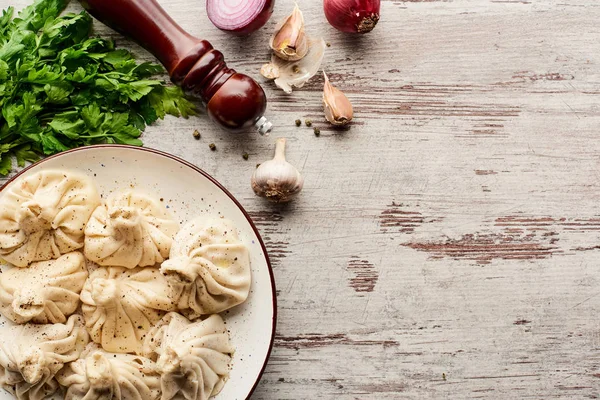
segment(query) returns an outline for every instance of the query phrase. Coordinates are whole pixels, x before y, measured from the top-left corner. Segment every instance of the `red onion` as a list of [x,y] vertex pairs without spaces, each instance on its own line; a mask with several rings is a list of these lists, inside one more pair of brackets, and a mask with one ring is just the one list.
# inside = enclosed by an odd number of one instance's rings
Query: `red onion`
[[275,3],[275,0],[207,0],[207,14],[212,23],[219,29],[238,35],[247,35],[252,33],[259,29],[268,21],[272,14]]
[[324,0],[324,9],[326,17],[330,24],[337,29],[344,32],[365,33],[370,32],[375,26],[379,20],[380,16],[380,0]]

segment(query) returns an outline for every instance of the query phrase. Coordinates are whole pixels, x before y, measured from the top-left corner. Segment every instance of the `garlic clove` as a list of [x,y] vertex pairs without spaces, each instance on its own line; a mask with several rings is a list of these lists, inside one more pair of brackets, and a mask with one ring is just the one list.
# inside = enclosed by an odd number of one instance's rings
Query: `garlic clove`
[[262,163],[255,170],[251,180],[252,188],[256,195],[263,197],[275,203],[283,203],[292,200],[303,188],[304,179],[298,170],[285,159],[285,152],[286,138],[278,138],[276,141],[275,155],[273,159]]
[[308,51],[309,47],[308,38],[305,33],[303,15],[296,2],[295,7],[291,14],[283,19],[276,27],[275,31],[270,40],[270,47],[279,58],[290,61],[295,61],[304,58]]
[[[261,70],[261,74],[267,78],[275,79],[275,85],[287,93],[292,93],[293,87],[300,88],[318,72],[322,63],[326,46],[325,42],[321,39],[315,40],[310,39],[309,53],[302,60],[294,61],[285,61],[274,55],[272,57],[271,63],[265,65]],[[267,75],[273,76],[273,71],[276,71],[277,77],[271,78]],[[269,65],[268,69],[266,65]]]
[[339,126],[348,124],[353,119],[353,109],[349,100],[343,92],[333,86],[330,82],[324,71],[323,74],[325,79],[323,97],[324,110],[326,119],[332,124]]

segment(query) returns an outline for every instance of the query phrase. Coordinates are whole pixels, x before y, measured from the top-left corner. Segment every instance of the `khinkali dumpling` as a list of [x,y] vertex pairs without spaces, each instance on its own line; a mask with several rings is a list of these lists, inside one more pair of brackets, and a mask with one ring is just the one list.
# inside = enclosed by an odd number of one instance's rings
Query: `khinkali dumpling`
[[87,327],[94,342],[101,344],[105,350],[119,353],[140,352],[145,335],[163,316],[166,312],[175,310],[172,290],[158,268],[151,267],[130,269],[122,267],[102,267],[91,273],[81,293],[82,309]]
[[0,275],[0,312],[7,318],[16,323],[21,324],[29,321],[42,324],[51,323],[64,323],[70,315],[74,313],[80,304],[80,293],[88,275],[84,256],[79,252],[73,252],[64,255],[55,260],[35,262],[28,268],[11,268]]
[[172,246],[169,259],[162,264],[161,271],[178,294],[178,309],[192,320],[200,315],[218,313],[244,302],[248,296],[251,282],[251,273],[248,249],[239,239],[236,228],[231,221],[223,218],[209,218],[199,217],[187,223],[176,236]]
[[45,170],[19,180],[0,198],[0,257],[18,267],[27,267],[31,262],[49,260],[83,247],[85,226],[95,208],[100,204],[100,196],[93,182],[85,175],[69,171],[53,170]]
[[118,354],[108,353],[100,349],[95,345],[90,345],[85,351],[82,358],[67,365],[57,376],[58,382],[67,389],[64,400],[158,400],[160,396],[160,376],[153,361],[143,357],[127,354]]
[[14,394],[18,399],[29,400],[43,399],[55,393],[59,386],[55,378],[58,371],[62,369],[65,364],[78,359],[81,353],[89,341],[89,337],[83,325],[81,317],[73,315],[65,324],[36,325],[32,324],[19,325],[4,329],[0,339],[0,384],[7,390]]
[[232,354],[235,350],[230,343],[229,337],[224,323],[221,317],[215,314],[202,321],[190,322],[184,317],[176,313],[168,313],[147,335],[144,345],[144,355],[153,360],[157,361],[157,366],[162,376],[162,400],[180,399],[191,400],[205,400],[219,393],[228,378]]
[[105,204],[98,207],[93,213],[85,229],[85,254],[87,258],[101,265],[108,266],[120,266],[131,268],[138,266],[153,266],[163,261],[168,257],[171,246],[172,240],[179,227],[178,223],[170,217],[165,207],[153,198],[131,190],[110,194]]

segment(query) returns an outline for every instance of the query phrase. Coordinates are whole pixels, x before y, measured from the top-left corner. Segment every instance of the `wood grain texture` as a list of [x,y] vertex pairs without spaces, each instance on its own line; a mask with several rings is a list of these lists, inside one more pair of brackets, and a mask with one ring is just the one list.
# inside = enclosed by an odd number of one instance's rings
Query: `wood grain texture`
[[[299,1],[305,14],[308,32],[331,43],[323,65],[333,83],[346,92],[354,104],[357,119],[349,130],[334,130],[324,122],[321,103],[322,77],[316,77],[302,89],[288,96],[267,82],[268,115],[276,127],[270,139],[253,135],[231,136],[218,131],[203,117],[186,120],[170,118],[148,129],[144,144],[184,157],[219,179],[251,212],[270,250],[278,289],[279,317],[274,352],[254,399],[513,398],[600,398],[600,139],[600,3],[584,0],[535,0],[382,1],[382,21],[372,33],[360,37],[341,34],[327,24],[318,0]],[[269,58],[267,39],[277,21],[293,8],[293,0],[278,0],[274,16],[264,29],[249,38],[230,38],[209,24],[202,0],[161,0],[162,4],[185,29],[209,40],[226,55],[229,65],[258,79],[258,69]],[[291,205],[275,207],[254,196],[248,183],[256,163],[269,159],[277,136],[288,137],[288,160],[302,169],[306,182],[302,195]],[[120,45],[131,47],[141,59],[152,58],[141,49],[97,23],[97,33],[114,37]],[[310,129],[293,125],[296,118],[311,118],[322,134],[316,138]],[[199,142],[191,136],[195,128],[203,134]],[[9,0],[23,6],[26,0]],[[207,147],[214,141],[216,153]]]

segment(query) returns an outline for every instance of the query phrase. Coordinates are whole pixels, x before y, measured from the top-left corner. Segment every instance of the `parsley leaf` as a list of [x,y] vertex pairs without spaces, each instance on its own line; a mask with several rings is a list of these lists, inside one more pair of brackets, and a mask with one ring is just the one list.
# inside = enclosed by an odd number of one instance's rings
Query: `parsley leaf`
[[1,175],[5,175],[9,174],[12,168],[12,161],[10,157],[10,155],[5,153],[5,154],[0,155],[0,173]]
[[15,156],[17,161],[17,165],[20,167],[24,167],[26,162],[33,162],[38,161],[40,157],[37,153],[33,151],[31,145],[28,144],[17,147],[14,151]]
[[100,109],[98,105],[94,103],[86,107],[83,107],[81,111],[81,116],[83,120],[87,126],[89,130],[96,130],[100,125],[102,121],[102,114]]
[[62,82],[49,83],[44,86],[44,91],[47,97],[47,102],[54,104],[65,104],[69,102],[69,97],[73,90],[72,85],[65,81],[60,81]]

